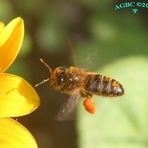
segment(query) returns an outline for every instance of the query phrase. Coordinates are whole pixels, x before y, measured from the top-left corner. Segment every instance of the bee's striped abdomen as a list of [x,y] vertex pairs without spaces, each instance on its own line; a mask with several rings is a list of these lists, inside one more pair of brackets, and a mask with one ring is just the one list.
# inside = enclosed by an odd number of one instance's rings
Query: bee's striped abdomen
[[98,93],[100,92],[102,83],[102,76],[98,74],[94,75],[95,74],[89,74],[86,76],[85,83],[85,88],[86,90],[97,94]]
[[111,91],[110,87],[111,89],[111,79],[109,77],[103,76],[102,77],[102,86],[101,90],[100,95],[107,96],[109,96]]
[[123,95],[124,92],[122,87],[120,83],[115,80],[108,77],[97,74],[89,74],[86,76],[85,83],[85,90],[89,92],[97,95],[108,96],[118,96]]

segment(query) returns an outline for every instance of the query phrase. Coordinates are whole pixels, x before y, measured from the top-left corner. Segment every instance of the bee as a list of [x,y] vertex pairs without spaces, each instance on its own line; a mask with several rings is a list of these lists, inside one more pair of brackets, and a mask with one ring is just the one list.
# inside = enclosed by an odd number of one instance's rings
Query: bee
[[84,97],[82,98],[86,98],[83,103],[83,104],[88,112],[93,113],[95,112],[95,106],[93,102],[92,101],[93,95],[106,96],[112,97],[121,96],[124,94],[124,90],[121,84],[117,81],[116,80],[106,76],[93,72],[87,72],[79,68],[72,66],[68,67],[70,68],[63,67],[59,67],[55,68],[52,72],[52,70],[43,59],[40,59],[40,60],[49,70],[50,74],[49,78],[35,85],[35,87],[39,86],[39,85],[48,81],[50,81],[50,87],[53,88],[53,89],[69,95],[71,96],[68,102],[67,103],[67,109],[63,107],[62,111],[63,115],[68,109],[70,113],[78,102],[79,98]]

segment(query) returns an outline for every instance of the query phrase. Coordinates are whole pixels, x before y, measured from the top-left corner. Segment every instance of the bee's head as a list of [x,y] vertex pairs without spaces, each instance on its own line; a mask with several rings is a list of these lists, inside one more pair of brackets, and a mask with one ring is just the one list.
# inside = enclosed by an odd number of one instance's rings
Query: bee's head
[[66,69],[65,67],[58,67],[54,70],[53,75],[53,76],[56,80],[56,85],[58,86],[62,86],[64,82],[65,79]]

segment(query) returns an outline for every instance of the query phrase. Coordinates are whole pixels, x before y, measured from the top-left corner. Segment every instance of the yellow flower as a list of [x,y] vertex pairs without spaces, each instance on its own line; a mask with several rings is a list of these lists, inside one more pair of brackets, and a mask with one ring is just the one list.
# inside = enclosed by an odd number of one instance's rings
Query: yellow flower
[[24,23],[22,18],[18,17],[10,22],[9,24],[5,26],[1,21],[0,24],[0,148],[37,148],[37,145],[33,137],[25,127],[24,127],[19,123],[13,119],[8,117],[16,117],[25,115],[30,113],[36,109],[39,105],[40,101],[38,96],[36,92],[32,86],[22,78],[18,76],[12,74],[4,73],[4,72],[12,63],[15,59],[19,51],[22,44],[24,33]]

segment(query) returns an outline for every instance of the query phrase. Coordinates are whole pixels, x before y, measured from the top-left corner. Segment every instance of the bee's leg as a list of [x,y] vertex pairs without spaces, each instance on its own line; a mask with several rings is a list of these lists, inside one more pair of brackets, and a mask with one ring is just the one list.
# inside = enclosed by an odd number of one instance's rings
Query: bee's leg
[[85,98],[84,102],[83,100],[83,105],[85,108],[85,110],[92,114],[94,114],[96,110],[95,105],[92,100],[92,98],[93,94],[90,92],[84,90],[82,91],[81,92],[81,96]]
[[84,90],[83,90],[81,91],[80,92],[81,96],[85,98],[92,98],[93,94]]
[[62,90],[61,88],[60,93],[65,94],[65,92],[63,88]]
[[[69,94],[69,91],[65,85],[63,85],[62,87],[61,85],[60,92],[62,93]],[[71,94],[70,93],[70,95],[71,95]]]

